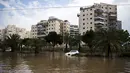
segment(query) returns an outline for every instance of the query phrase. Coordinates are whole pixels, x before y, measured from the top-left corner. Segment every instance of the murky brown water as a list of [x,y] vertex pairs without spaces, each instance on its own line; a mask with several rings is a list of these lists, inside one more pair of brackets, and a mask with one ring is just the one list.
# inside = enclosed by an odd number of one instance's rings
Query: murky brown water
[[8,54],[0,55],[0,73],[130,73],[130,59],[128,58],[123,58],[111,59],[99,58],[95,58],[77,57],[68,57],[63,54],[65,53],[44,53],[46,54],[42,54],[35,56],[36,55],[18,54],[16,55],[15,53],[14,55]]

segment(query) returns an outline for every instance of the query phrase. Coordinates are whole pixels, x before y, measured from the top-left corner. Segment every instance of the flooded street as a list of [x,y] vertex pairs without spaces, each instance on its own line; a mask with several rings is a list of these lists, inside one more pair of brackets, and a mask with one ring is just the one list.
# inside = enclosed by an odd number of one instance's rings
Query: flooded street
[[54,52],[56,53],[45,53],[37,55],[31,54],[7,54],[0,54],[0,73],[130,73],[130,59],[128,58],[123,58],[109,59],[93,57],[94,58],[86,57],[68,57],[63,54],[65,53],[58,53]]

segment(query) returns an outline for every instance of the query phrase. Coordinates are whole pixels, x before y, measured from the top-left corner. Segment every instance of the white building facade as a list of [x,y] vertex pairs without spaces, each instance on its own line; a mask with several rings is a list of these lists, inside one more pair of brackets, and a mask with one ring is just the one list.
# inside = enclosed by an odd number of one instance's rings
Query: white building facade
[[80,12],[77,16],[79,17],[79,33],[82,35],[86,33],[86,31],[91,30],[98,31],[99,29],[103,29],[108,30],[110,28],[115,26],[117,22],[117,7],[116,5],[112,5],[103,3],[98,4],[96,2],[94,5],[87,7],[82,7],[80,8]]
[[31,28],[31,38],[37,38],[37,26],[36,25],[32,25]]
[[35,25],[32,25],[31,29],[32,37],[33,38],[38,38],[43,37],[49,34],[49,32],[57,32],[55,33],[63,35],[65,33],[69,33],[70,29],[70,25],[69,21],[65,20],[64,21],[54,17],[49,17],[49,19],[47,20],[42,20]]
[[49,17],[48,21],[47,34],[49,34],[49,32],[53,32],[53,31],[57,33],[58,34],[60,34],[60,20],[56,18],[52,17]]
[[70,25],[70,36],[74,36],[79,34],[79,29],[78,25]]
[[[4,39],[6,35],[7,36],[15,34],[18,34],[22,40],[23,39],[26,38],[27,34],[31,35],[30,34],[30,33],[25,30],[27,29],[16,27],[16,25],[6,25],[8,26],[4,28],[6,29],[1,29],[0,32],[0,39]],[[30,37],[31,36],[27,37],[30,38]]]
[[5,32],[5,29],[0,29],[0,39],[1,41],[4,40],[5,34],[4,36]]
[[67,33],[70,34],[70,22],[67,20],[63,20],[65,21],[61,21],[60,28],[60,34],[63,35]]

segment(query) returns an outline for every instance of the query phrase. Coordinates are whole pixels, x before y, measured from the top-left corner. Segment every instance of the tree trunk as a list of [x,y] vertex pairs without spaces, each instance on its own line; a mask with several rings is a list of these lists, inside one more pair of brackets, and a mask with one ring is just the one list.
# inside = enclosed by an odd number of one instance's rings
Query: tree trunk
[[92,57],[93,52],[92,47],[90,44],[89,47],[91,55]]
[[37,47],[35,47],[35,54],[38,54],[39,52],[39,48]]
[[4,49],[3,47],[2,52],[5,52],[5,48]]
[[106,56],[109,57],[110,55],[110,44],[108,44],[108,47]]
[[54,53],[55,42],[53,45],[53,51]]
[[78,51],[80,52],[81,51],[81,47],[79,42],[78,46],[79,44]]
[[66,45],[64,52],[67,52],[68,47],[67,46],[67,42]]

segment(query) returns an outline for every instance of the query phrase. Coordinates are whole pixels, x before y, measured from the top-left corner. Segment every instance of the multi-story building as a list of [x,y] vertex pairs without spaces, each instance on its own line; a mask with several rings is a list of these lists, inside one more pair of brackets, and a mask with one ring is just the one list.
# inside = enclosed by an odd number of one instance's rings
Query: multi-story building
[[24,39],[26,35],[25,36],[26,32],[26,29],[22,28],[20,28],[16,27],[15,30],[16,28],[16,33],[14,33],[19,35],[21,39]]
[[[26,38],[27,35],[25,34],[31,34],[25,30],[27,29],[21,28],[16,27],[16,25],[8,25],[5,29],[1,29],[0,32],[0,39],[4,39],[6,35],[7,36],[14,34],[18,34],[22,40],[23,39]],[[27,37],[30,38],[30,37],[31,36]]]
[[38,38],[46,36],[47,32],[47,24],[48,24],[47,20],[42,20],[36,25],[37,31],[37,36]]
[[59,19],[54,17],[49,17],[48,22],[47,32],[49,35],[49,32],[53,32],[54,31],[58,34],[60,34],[60,24],[61,24]]
[[26,31],[25,34],[25,38],[31,38],[31,32],[30,31]]
[[63,35],[67,33],[70,34],[70,22],[67,20],[63,20],[65,21],[61,21],[60,28],[60,34]]
[[121,30],[122,30],[122,22],[118,20],[116,24],[116,29]]
[[117,7],[116,5],[112,5],[103,3],[97,4],[96,2],[94,5],[86,7],[81,7],[80,10],[80,14],[76,15],[79,17],[79,32],[81,35],[85,34],[86,31],[91,30],[98,31],[100,29],[105,29],[107,30],[116,25],[117,21]]
[[70,36],[74,36],[79,34],[79,29],[78,25],[70,25]]
[[8,36],[14,34],[18,33],[17,32],[17,29],[15,25],[8,25],[5,29],[5,35]]
[[4,37],[5,31],[5,29],[0,29],[0,39],[1,41],[4,40],[4,39],[5,35]]
[[70,25],[69,21],[65,20],[64,21],[54,17],[49,17],[49,19],[47,20],[42,20],[35,25],[32,25],[31,29],[32,37],[33,38],[38,38],[43,37],[49,34],[49,32],[53,32],[53,31],[57,33],[58,34],[64,35],[62,34],[67,33],[69,33],[70,29]]
[[32,25],[31,28],[31,38],[37,38],[37,26],[36,25]]

